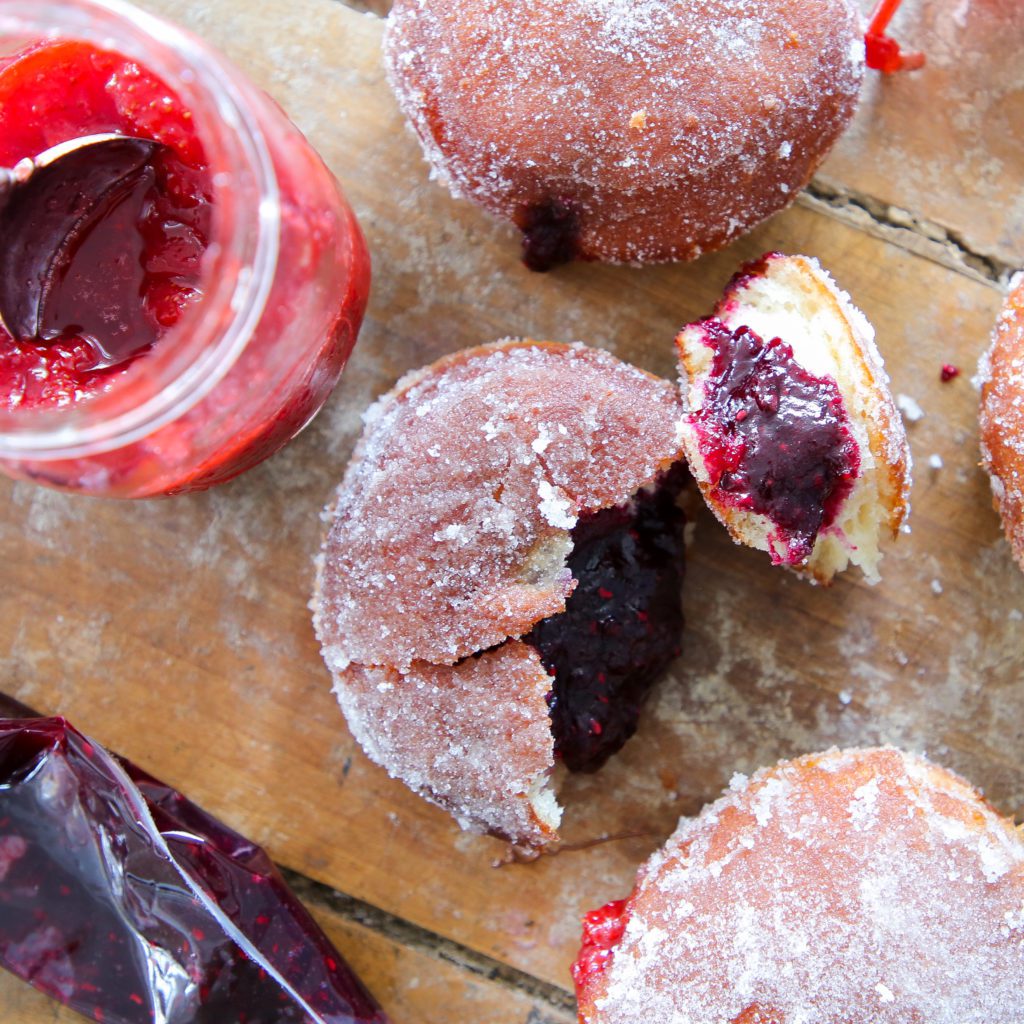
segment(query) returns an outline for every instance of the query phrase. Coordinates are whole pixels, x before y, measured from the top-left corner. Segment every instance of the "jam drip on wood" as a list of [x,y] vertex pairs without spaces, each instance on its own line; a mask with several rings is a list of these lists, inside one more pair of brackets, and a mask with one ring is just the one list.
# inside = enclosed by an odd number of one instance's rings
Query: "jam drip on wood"
[[797,565],[810,555],[819,532],[833,523],[860,471],[860,457],[839,389],[833,379],[811,375],[794,360],[792,348],[777,337],[764,342],[750,327],[742,326],[733,331],[716,319],[704,321],[705,341],[714,352],[710,374],[706,381],[702,408],[693,414],[699,445],[717,499],[727,506],[768,516],[778,531],[771,554],[773,561]]
[[683,620],[681,592],[684,570],[683,513],[675,502],[686,481],[686,470],[677,463],[653,489],[639,493],[629,505],[606,509],[581,519],[572,532],[573,550],[567,563],[577,583],[564,612],[539,622],[523,640],[536,648],[547,671],[555,678],[549,700],[556,755],[573,771],[595,771],[634,734],[645,697],[680,649]]

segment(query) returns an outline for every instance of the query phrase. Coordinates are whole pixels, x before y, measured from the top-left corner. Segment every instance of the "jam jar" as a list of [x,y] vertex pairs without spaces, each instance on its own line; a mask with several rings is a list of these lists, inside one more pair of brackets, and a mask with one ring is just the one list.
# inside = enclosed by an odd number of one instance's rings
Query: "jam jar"
[[[78,156],[51,160],[47,185],[11,191],[0,216],[21,226],[21,244],[0,257],[7,295],[32,281],[40,299],[31,337],[0,323],[0,469],[12,476],[70,491],[113,497],[142,498],[200,490],[230,479],[277,451],[312,419],[336,384],[357,337],[369,291],[370,261],[358,224],[330,171],[275,102],[210,47],[189,33],[118,0],[5,0],[0,6],[0,168],[41,166],[67,142]],[[95,176],[103,148],[83,146],[81,141],[110,134],[141,140],[145,149],[132,170],[102,190],[66,169],[74,161]],[[87,212],[69,220],[71,208]]]

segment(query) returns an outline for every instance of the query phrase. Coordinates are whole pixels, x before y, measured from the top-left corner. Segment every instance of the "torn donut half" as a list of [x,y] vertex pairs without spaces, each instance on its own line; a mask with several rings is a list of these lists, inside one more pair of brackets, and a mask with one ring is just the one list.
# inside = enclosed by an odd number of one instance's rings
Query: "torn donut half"
[[743,268],[728,284],[712,315],[685,327],[677,338],[684,412],[683,437],[688,463],[709,506],[737,542],[768,552],[774,564],[784,564],[817,583],[826,583],[851,563],[860,567],[869,582],[878,582],[881,534],[897,534],[909,511],[911,458],[902,421],[895,406],[870,323],[813,258],[771,253]]
[[350,730],[373,761],[455,816],[462,826],[537,848],[556,841],[561,812],[552,784],[556,761],[573,770],[595,770],[632,735],[646,693],[678,652],[682,630],[683,514],[676,500],[683,486],[678,395],[672,385],[590,347],[545,342],[504,341],[456,353],[408,375],[366,413],[364,432],[328,515],[330,526],[319,561],[313,608],[316,631]]

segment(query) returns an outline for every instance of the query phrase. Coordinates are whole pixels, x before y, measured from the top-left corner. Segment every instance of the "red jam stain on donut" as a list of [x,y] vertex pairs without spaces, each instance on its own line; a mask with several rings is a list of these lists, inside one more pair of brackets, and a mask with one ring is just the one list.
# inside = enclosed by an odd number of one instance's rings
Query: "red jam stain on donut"
[[705,386],[704,405],[694,416],[700,448],[717,498],[727,505],[770,517],[777,529],[777,537],[787,549],[784,558],[772,550],[772,561],[798,565],[811,554],[817,534],[834,520],[859,473],[860,456],[837,384],[830,377],[816,378],[794,361],[792,348],[777,337],[765,342],[752,329],[742,326],[733,331],[713,317],[703,322],[705,341],[714,352],[712,369]]
[[904,52],[896,41],[885,34],[886,29],[899,6],[902,0],[879,0],[869,19],[869,24],[865,34],[865,58],[868,67],[888,74],[919,69],[925,65],[925,55],[920,52]]
[[586,989],[606,970],[612,959],[614,948],[621,939],[628,921],[626,910],[626,900],[616,900],[586,914],[583,919],[582,942],[579,956],[570,969],[578,993]]
[[[55,286],[40,337],[17,340],[0,327],[0,407],[4,409],[65,406],[102,391],[133,357],[153,345],[200,294],[200,266],[210,233],[212,183],[189,111],[161,80],[123,55],[73,41],[37,44],[0,63],[0,166],[10,166],[60,143],[85,135],[112,132],[153,140],[160,146],[126,196],[122,193],[95,218],[76,242],[65,272]],[[40,252],[53,252],[60,239],[40,238]],[[105,326],[111,309],[119,311],[115,328]]]
[[523,262],[531,270],[539,272],[547,271],[558,265],[572,262],[578,255],[579,221],[577,212],[570,203],[557,199],[527,206],[517,215],[516,222],[523,234]]
[[942,365],[940,372],[940,378],[943,383],[947,383],[957,377],[961,372],[958,366],[948,363]]
[[567,563],[577,583],[564,612],[539,622],[523,640],[536,648],[547,671],[555,678],[548,698],[556,754],[571,771],[595,771],[634,734],[646,694],[679,652],[683,618],[681,593],[685,559],[683,535],[684,515],[675,502],[687,479],[682,463],[675,465],[652,490],[639,493],[629,505],[606,509],[581,519],[572,532],[573,550]]

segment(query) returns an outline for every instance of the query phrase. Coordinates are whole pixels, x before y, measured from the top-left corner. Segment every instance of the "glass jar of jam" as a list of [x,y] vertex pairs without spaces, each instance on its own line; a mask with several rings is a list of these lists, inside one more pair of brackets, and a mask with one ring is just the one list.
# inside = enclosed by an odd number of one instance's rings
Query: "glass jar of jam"
[[[85,195],[89,212],[68,236],[24,201],[22,222],[38,225],[2,271],[17,282],[40,274],[44,281],[35,335],[27,338],[0,324],[0,468],[9,475],[72,491],[130,499],[195,491],[228,480],[272,454],[308,424],[334,387],[355,342],[369,290],[369,258],[358,225],[329,170],[277,105],[200,39],[117,0],[5,0],[0,6],[0,167],[8,168],[71,140],[109,132],[150,141],[152,152],[104,201]],[[55,163],[52,169],[59,207],[65,185]]]

